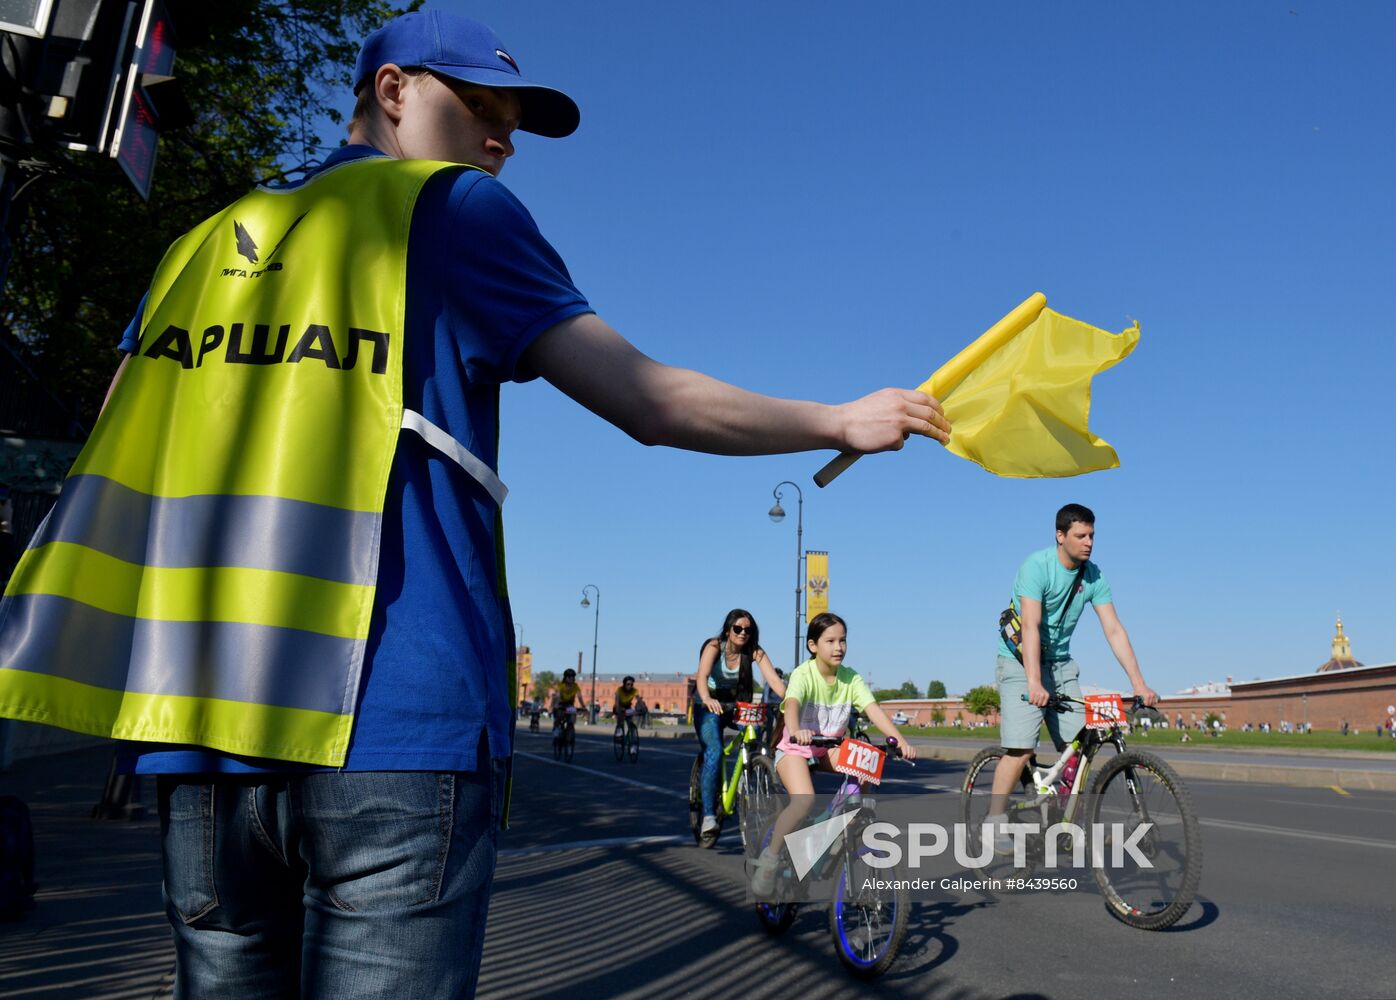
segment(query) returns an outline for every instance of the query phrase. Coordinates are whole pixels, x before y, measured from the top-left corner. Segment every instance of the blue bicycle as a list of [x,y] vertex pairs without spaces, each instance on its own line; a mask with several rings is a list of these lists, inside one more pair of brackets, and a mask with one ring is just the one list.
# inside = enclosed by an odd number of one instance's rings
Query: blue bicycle
[[[853,738],[814,737],[811,746],[839,749],[841,761],[847,753],[860,755],[863,765],[848,775],[826,810],[809,822],[813,825],[847,813],[856,813],[806,877],[806,881],[833,880],[828,909],[830,931],[836,955],[850,973],[861,979],[875,979],[892,966],[906,932],[910,903],[907,881],[896,868],[874,867],[867,862],[871,850],[863,845],[863,831],[877,820],[873,801],[863,798],[864,785],[878,782],[885,757],[901,758],[896,739],[889,737],[881,747],[868,741],[865,734],[850,727]],[[777,876],[776,901],[756,903],[757,922],[772,936],[781,934],[793,924],[801,902],[796,898],[802,885],[786,852],[782,852],[782,861]],[[760,850],[769,845],[773,820],[761,839]]]

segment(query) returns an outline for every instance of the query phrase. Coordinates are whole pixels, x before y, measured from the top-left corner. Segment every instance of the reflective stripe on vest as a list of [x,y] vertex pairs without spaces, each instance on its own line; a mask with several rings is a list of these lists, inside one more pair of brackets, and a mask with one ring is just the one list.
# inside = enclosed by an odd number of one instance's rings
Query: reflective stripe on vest
[[411,428],[465,469],[499,502],[505,493],[492,469],[419,415],[403,418],[402,377],[407,245],[413,207],[423,183],[445,163],[373,159],[333,167],[297,189],[255,191],[185,236],[170,249],[152,281],[139,343],[54,507],[21,560],[0,603],[0,714],[120,739],[198,745],[248,756],[338,766],[345,760],[374,600],[383,502],[399,431]]

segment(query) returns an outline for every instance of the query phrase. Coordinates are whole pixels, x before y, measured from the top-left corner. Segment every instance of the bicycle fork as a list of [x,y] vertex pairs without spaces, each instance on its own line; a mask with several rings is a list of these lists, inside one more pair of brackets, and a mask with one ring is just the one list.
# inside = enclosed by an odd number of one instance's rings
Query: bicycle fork
[[731,759],[735,753],[735,765],[728,780],[723,784],[721,802],[723,812],[729,816],[733,814],[740,785],[745,779],[746,751],[744,742],[734,738],[723,750],[723,759]]

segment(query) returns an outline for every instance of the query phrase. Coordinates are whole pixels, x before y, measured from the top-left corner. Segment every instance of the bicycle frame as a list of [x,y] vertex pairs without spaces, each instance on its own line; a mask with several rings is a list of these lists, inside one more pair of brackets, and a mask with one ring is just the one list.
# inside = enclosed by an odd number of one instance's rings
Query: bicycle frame
[[[807,825],[813,825],[825,819],[840,815],[847,803],[870,810],[860,824],[871,822],[872,814],[871,810],[872,800],[862,801],[864,783],[855,777],[840,773],[840,786],[823,813],[814,819],[807,821]],[[814,877],[822,880],[834,863],[841,861],[849,829],[845,829],[832,843],[814,869]],[[868,737],[866,730],[849,728],[848,737],[867,741]]]
[[1070,822],[1074,819],[1080,800],[1080,793],[1086,788],[1095,755],[1107,744],[1115,747],[1117,754],[1123,754],[1127,748],[1123,727],[1117,721],[1107,730],[1094,730],[1083,727],[1050,768],[1045,771],[1035,767],[1028,768],[1027,773],[1034,785],[1036,797],[1009,807],[1016,812],[1037,808],[1051,802],[1060,802],[1060,791],[1054,785],[1073,756],[1079,754],[1081,759],[1067,796],[1062,815],[1063,821]]
[[[727,776],[720,789],[721,808],[726,815],[730,816],[734,812],[739,786],[748,758],[748,743],[759,743],[755,726],[747,725],[734,735],[724,747],[722,753],[722,765]],[[766,747],[760,746],[757,752],[764,753]],[[728,768],[735,761],[735,766]]]

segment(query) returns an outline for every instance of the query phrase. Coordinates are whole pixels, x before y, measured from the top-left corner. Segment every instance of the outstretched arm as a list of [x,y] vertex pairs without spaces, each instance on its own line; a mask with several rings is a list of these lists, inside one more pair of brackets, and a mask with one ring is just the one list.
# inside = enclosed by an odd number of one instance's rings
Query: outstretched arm
[[1112,651],[1127,674],[1133,687],[1132,694],[1141,697],[1146,706],[1151,707],[1158,701],[1158,696],[1144,681],[1127,633],[1112,604],[1093,605],[1101,624],[1105,637]]
[[865,453],[900,449],[909,435],[918,434],[946,442],[950,430],[937,400],[911,389],[883,389],[854,401],[836,405],[773,398],[744,390],[692,370],[665,365],[646,356],[593,313],[574,316],[541,334],[525,352],[525,361],[536,372],[578,402],[645,445],[661,445],[716,454],[751,455],[826,449]]

